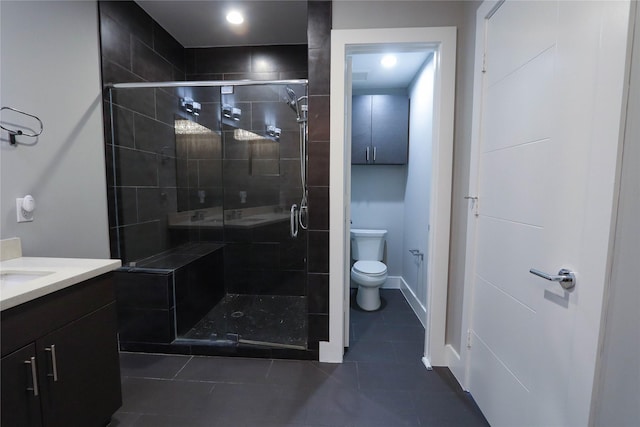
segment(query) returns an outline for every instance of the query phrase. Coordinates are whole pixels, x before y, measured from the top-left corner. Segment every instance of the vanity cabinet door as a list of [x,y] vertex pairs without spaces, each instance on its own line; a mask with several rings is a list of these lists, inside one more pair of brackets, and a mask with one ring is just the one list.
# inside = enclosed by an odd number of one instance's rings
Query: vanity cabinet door
[[[1,404],[1,417],[0,426],[5,427],[42,427],[42,422],[40,406],[40,392],[37,375],[35,380],[32,376],[37,367],[35,344],[30,344],[2,358],[0,362],[1,388],[2,395]],[[36,363],[36,368],[32,369],[32,363]],[[36,381],[36,386],[34,389],[34,381]]]
[[116,310],[115,303],[111,303],[43,337],[36,342],[37,352],[41,361],[39,367],[43,393],[42,404],[43,419],[46,426],[65,427],[95,427],[107,425],[111,416],[121,405],[120,374],[116,334]]

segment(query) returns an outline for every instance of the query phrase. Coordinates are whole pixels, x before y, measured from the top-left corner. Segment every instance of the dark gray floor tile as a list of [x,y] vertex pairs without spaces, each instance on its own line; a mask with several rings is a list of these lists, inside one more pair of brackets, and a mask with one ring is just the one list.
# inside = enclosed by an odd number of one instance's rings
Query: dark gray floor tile
[[384,326],[383,320],[381,316],[377,317],[373,317],[367,320],[363,319],[351,322],[350,329],[353,333],[352,337],[354,342],[360,341],[364,337],[368,335],[372,336]]
[[[306,423],[280,423],[264,422],[259,424],[259,427],[323,427],[321,426],[313,426]],[[254,427],[252,426],[246,426],[249,427]]]
[[140,414],[134,413],[129,413],[118,411],[113,415],[110,424],[106,427],[133,427],[140,416]]
[[420,326],[397,325],[384,323],[379,323],[372,325],[367,325],[360,323],[354,326],[356,327],[356,340],[361,341],[365,340],[370,341],[410,341],[419,342],[424,341],[425,329]]
[[213,386],[211,383],[182,381],[132,378],[124,378],[122,383],[123,401],[122,412],[145,414],[190,416],[203,410],[209,401],[209,394]]
[[462,394],[450,392],[451,393],[418,393],[413,396],[417,414],[422,426],[458,426],[462,427],[487,426],[489,425],[484,418],[481,413],[466,402],[466,397]]
[[424,355],[424,341],[418,341],[420,342],[412,341],[400,341],[398,342],[394,342],[394,350],[397,362],[413,362],[420,361]]
[[[427,371],[421,361],[424,349],[424,330],[399,290],[381,290],[386,306],[378,312],[351,311],[351,346],[343,364],[332,364],[309,361],[127,354],[122,355],[123,393],[124,405],[114,417],[112,427],[148,426],[161,427],[321,427],[484,426],[488,425],[470,396],[462,391],[446,367]],[[175,378],[171,381],[146,378]]]
[[413,407],[411,396],[406,392],[399,392],[363,393],[357,390],[341,388],[320,396],[316,396],[313,401],[308,404],[308,423],[331,426],[343,425],[348,426],[418,426],[418,419]]
[[341,385],[346,386],[358,387],[357,370],[357,363],[348,360],[345,360],[342,364],[329,363],[313,362],[314,365],[324,372]]
[[360,389],[391,390],[410,390],[436,392],[446,392],[451,390],[438,374],[425,368],[421,361],[414,362],[392,363],[380,362],[382,363],[371,362],[358,362],[358,378]]
[[361,340],[352,342],[346,354],[344,359],[348,361],[381,362],[395,362],[397,361],[395,349],[393,343],[390,341],[382,341]]
[[184,367],[186,363],[190,360],[191,356],[136,353],[121,352],[120,357],[121,376],[147,378],[170,379],[174,378],[179,371]]
[[335,382],[336,380],[328,373],[321,369],[317,363],[310,361],[284,360],[273,360],[273,362],[267,378],[267,383],[291,387],[302,387],[306,388],[321,385],[326,382]]
[[234,384],[222,383],[216,384],[211,394],[211,399],[201,415],[203,419],[219,421],[233,420],[240,425],[260,425],[267,422],[286,424],[284,423],[304,422],[307,413],[297,399],[287,398],[283,392],[283,387],[265,384]]
[[408,413],[415,412],[415,408],[412,397],[413,393],[410,391],[391,391],[393,392],[377,390],[361,390],[359,395],[362,401],[365,401],[372,405],[383,407],[390,411],[398,413]]
[[383,310],[390,311],[408,311],[413,312],[410,305],[408,303],[400,290],[390,289],[381,289],[380,293],[381,297],[385,300],[386,304]]
[[[212,424],[202,420],[195,416],[182,416],[160,415],[141,415],[137,422],[134,425],[134,427],[210,427],[214,425],[218,426],[220,424]],[[229,427],[233,426],[229,424]]]
[[399,310],[383,310],[381,314],[383,322],[388,324],[413,326],[417,327],[422,325],[416,315],[413,311]]
[[204,381],[238,383],[265,383],[268,372],[272,362],[270,359],[256,359],[225,357],[193,357],[180,372],[176,378],[181,380]]
[[376,312],[366,312],[361,310],[357,310],[351,309],[350,312],[350,326],[354,323],[362,322],[369,323],[377,320],[377,321],[383,322],[383,317],[382,312],[385,310],[381,310]]
[[307,422],[315,425],[336,427],[341,426],[350,427],[354,425],[357,418],[359,408],[355,405],[351,404],[342,404],[342,402],[331,402],[324,405],[314,405],[309,408],[307,414]]
[[331,383],[327,383],[314,389],[309,389],[304,396],[304,400],[300,403],[308,409],[316,409],[328,406],[340,406],[355,407],[359,401],[361,391],[356,387],[346,385]]
[[370,411],[364,411],[357,416],[353,424],[354,427],[415,427],[420,425],[418,417],[414,413],[406,414],[399,414],[391,412],[387,412],[378,408]]

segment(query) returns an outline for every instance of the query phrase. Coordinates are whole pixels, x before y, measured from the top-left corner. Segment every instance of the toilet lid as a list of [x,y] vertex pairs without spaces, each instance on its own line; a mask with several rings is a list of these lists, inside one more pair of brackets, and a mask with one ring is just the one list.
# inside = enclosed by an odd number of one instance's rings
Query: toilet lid
[[373,275],[377,275],[386,274],[387,268],[385,264],[381,262],[377,261],[369,261],[364,260],[358,261],[354,264],[354,270],[364,274]]

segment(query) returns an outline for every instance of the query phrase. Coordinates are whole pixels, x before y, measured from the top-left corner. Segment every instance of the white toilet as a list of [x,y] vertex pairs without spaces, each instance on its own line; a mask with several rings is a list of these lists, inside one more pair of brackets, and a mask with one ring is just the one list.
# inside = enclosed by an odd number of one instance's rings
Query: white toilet
[[373,311],[378,309],[381,304],[379,289],[385,282],[387,278],[387,268],[385,264],[380,261],[383,259],[385,238],[388,230],[351,229],[351,251],[352,257],[355,262],[351,270],[351,278],[358,286],[358,290],[356,300],[359,307],[367,311]]

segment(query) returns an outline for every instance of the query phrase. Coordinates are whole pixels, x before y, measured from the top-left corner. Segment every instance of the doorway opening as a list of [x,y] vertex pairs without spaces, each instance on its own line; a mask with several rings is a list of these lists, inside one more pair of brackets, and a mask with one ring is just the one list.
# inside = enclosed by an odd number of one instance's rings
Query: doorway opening
[[[423,361],[428,368],[433,364],[444,365],[446,307],[453,140],[453,112],[455,83],[455,27],[430,28],[367,29],[361,30],[332,30],[331,92],[330,217],[330,341],[320,343],[320,360],[330,362],[341,362],[344,349],[348,345],[350,282],[350,232],[352,216],[351,194],[352,182],[352,140],[351,136],[352,102],[354,83],[361,75],[355,74],[358,70],[352,69],[354,56],[378,53],[393,47],[403,52],[429,51],[433,65],[433,126],[431,130],[432,150],[432,190],[428,197],[428,212],[423,213],[429,220],[420,231],[427,235],[424,252],[424,264],[429,266],[424,275],[425,287],[424,304],[425,348]],[[413,255],[408,252],[399,254],[412,259]],[[405,221],[396,217],[395,222]]]

